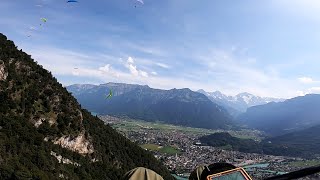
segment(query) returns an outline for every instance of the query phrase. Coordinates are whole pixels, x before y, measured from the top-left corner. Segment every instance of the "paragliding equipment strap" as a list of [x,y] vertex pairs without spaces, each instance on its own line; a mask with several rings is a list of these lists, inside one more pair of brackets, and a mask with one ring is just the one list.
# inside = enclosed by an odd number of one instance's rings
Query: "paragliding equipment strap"
[[246,180],[252,180],[251,178],[246,171],[242,168],[237,168],[233,169],[221,172],[207,176],[207,180],[212,180],[225,179],[223,178],[229,179]]
[[241,180],[251,180],[250,176],[249,176],[243,168],[238,168],[232,164],[220,162],[221,163],[217,163],[211,164],[208,166],[204,166],[204,168],[202,172],[201,171],[200,179],[203,180],[215,180],[223,178],[223,179],[227,178],[228,179],[236,179],[234,178]]
[[265,179],[266,180],[284,180],[295,179],[303,177],[317,173],[319,173],[320,171],[320,165],[316,166],[315,166],[303,169],[296,171],[291,172],[286,174],[270,177]]

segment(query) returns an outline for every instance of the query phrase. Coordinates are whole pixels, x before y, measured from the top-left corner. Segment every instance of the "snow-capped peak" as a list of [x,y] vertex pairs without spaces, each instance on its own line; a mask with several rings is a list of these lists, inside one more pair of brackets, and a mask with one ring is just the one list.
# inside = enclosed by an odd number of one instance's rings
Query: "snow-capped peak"
[[213,101],[218,104],[226,107],[230,107],[239,111],[242,112],[246,111],[247,108],[253,106],[265,104],[271,102],[275,102],[284,101],[284,99],[271,98],[267,97],[260,97],[246,92],[240,93],[235,96],[227,96],[222,93],[218,91],[212,92],[206,92],[202,90],[197,91],[207,96]]

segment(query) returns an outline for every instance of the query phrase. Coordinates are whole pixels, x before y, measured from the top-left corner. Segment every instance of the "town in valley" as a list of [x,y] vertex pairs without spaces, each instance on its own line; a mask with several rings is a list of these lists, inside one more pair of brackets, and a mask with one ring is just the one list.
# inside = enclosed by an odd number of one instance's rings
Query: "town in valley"
[[[226,162],[234,165],[238,167],[242,167],[255,179],[260,179],[271,176],[283,174],[320,163],[320,159],[309,160],[297,157],[274,156],[272,155],[253,153],[245,153],[232,150],[232,147],[219,147],[203,146],[199,140],[199,137],[217,132],[221,132],[226,130],[213,130],[187,127],[164,124],[160,122],[148,122],[126,118],[120,118],[109,116],[99,116],[103,121],[134,142],[138,144],[147,151],[151,151],[157,159],[161,160],[168,168],[173,173],[181,177],[187,178],[194,169],[200,165],[208,165],[217,162]],[[238,131],[226,131],[233,136],[241,138],[250,138],[259,141],[263,138],[263,133],[256,130],[242,130]],[[314,175],[303,179],[312,179],[320,177],[319,175]]]

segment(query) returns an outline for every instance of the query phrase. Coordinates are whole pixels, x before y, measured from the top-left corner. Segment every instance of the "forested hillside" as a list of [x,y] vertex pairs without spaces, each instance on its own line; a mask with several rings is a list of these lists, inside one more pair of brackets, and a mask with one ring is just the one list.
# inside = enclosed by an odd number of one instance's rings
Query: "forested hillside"
[[227,133],[217,133],[209,135],[204,136],[199,138],[202,144],[217,147],[221,147],[242,152],[253,153],[262,153],[272,155],[286,156],[297,157],[301,157],[309,159],[318,158],[320,157],[320,125],[313,127],[300,131],[283,135],[265,139],[261,142],[257,142],[253,140],[249,139],[241,139],[234,137]]
[[17,48],[12,41],[7,40],[6,36],[0,34],[0,156],[0,179],[56,179],[60,178],[77,179],[108,179],[113,180],[118,179],[127,171],[138,166],[143,166],[152,169],[160,174],[166,179],[173,179],[167,169],[149,153],[134,144],[98,119],[82,108],[66,89],[46,70],[39,65],[27,54]]

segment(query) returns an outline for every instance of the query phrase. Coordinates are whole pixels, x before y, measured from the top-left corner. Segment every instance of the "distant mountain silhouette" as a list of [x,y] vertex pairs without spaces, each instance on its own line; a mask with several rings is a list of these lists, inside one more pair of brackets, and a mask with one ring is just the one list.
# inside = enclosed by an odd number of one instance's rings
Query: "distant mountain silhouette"
[[253,141],[255,140],[249,139],[242,139],[231,136],[229,133],[225,132],[220,132],[222,133],[215,133],[213,134],[200,137],[199,139],[203,145],[207,145],[215,147],[220,147],[224,146],[225,149],[243,152],[254,153],[259,153],[261,152],[261,148],[258,142]]
[[252,128],[256,128],[264,131],[272,135],[278,135],[304,129],[315,125],[320,124],[320,113],[319,109],[320,105],[320,95],[312,94],[308,95],[294,98],[287,100],[283,102],[273,103],[269,103],[264,105],[256,106],[250,108],[244,113],[239,116],[238,120]]
[[263,144],[264,153],[269,154],[288,156],[292,156],[310,158],[319,158],[320,156],[320,125],[319,125],[299,131],[290,133],[275,137],[266,139],[262,142]]
[[249,153],[262,153],[270,155],[286,156],[297,157],[301,157],[309,159],[318,158],[320,157],[320,125],[318,125],[307,129],[283,135],[265,139],[260,143],[250,139],[242,139],[234,137],[229,134],[224,132],[220,133],[216,133],[200,137],[199,139],[203,145],[207,145],[217,147],[221,147],[226,149]]
[[266,104],[270,102],[280,102],[285,100],[283,99],[274,98],[266,97],[262,97],[256,96],[247,92],[241,93],[235,96],[228,96],[224,94],[219,91],[211,92],[207,92],[201,89],[196,92],[199,92],[205,95],[211,100],[219,105],[220,105],[226,108],[232,116],[236,117],[238,115],[246,111],[249,107]]
[[[66,88],[77,98],[81,105],[91,111],[101,114],[105,114],[117,116],[124,116],[150,121],[162,121],[168,123],[193,127],[210,128],[229,128],[232,124],[232,118],[224,108],[212,102],[204,95],[200,93],[194,92],[189,89],[178,89],[164,90],[154,89],[147,86],[116,83],[108,83],[95,86],[93,85],[71,85]],[[109,92],[110,88],[113,93],[113,97],[108,99],[105,98],[105,94]]]

